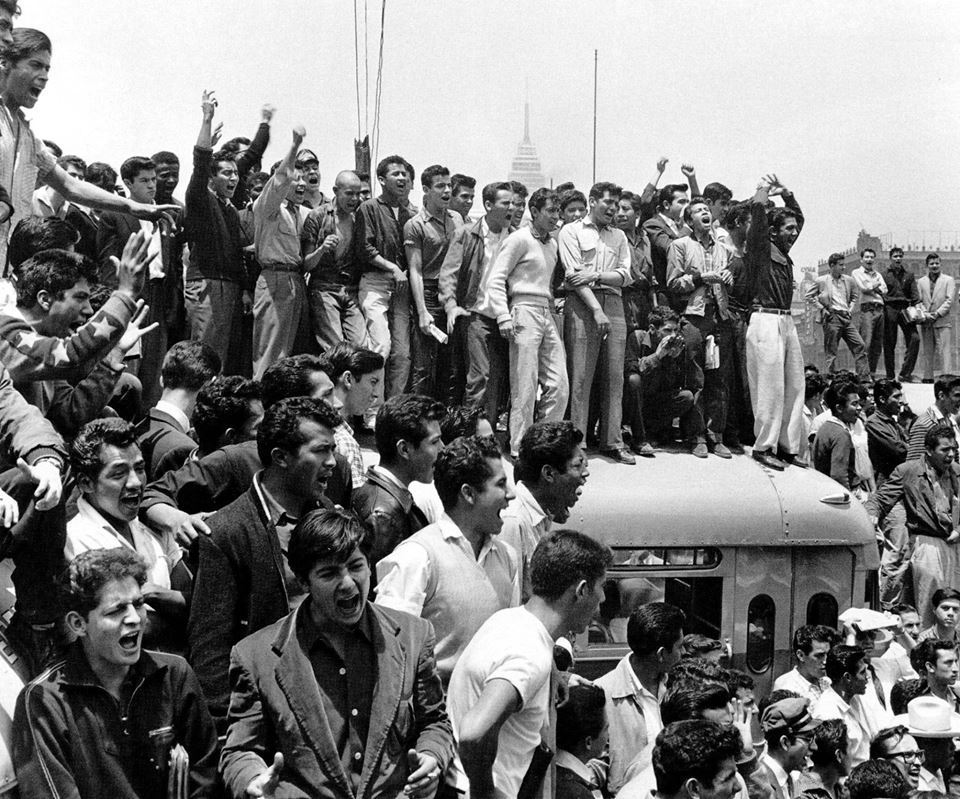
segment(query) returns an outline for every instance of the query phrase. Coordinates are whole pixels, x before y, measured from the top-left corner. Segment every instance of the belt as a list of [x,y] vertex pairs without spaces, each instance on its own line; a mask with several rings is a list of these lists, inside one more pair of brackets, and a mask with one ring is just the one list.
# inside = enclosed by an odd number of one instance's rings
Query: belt
[[866,310],[876,308],[882,308],[884,303],[868,302],[860,305],[861,310]]
[[791,311],[782,309],[769,308],[758,306],[752,306],[751,310],[754,312],[787,316],[791,315]]
[[301,272],[301,264],[270,263],[261,264],[261,271],[290,272],[295,272],[297,273]]

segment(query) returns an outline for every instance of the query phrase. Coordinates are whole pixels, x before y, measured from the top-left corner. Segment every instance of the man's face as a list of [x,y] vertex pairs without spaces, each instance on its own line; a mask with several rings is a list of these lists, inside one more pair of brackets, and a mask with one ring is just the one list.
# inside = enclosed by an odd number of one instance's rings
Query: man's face
[[950,650],[936,650],[937,661],[935,665],[928,663],[925,666],[928,678],[939,687],[944,688],[955,685],[958,677],[958,668],[957,649]]
[[8,47],[13,44],[13,38],[12,33],[14,25],[12,16],[8,10],[4,9],[0,9],[0,44],[4,47]]
[[615,224],[617,228],[626,232],[633,232],[636,228],[636,211],[630,201],[621,199],[618,204],[617,212],[615,218]]
[[407,187],[409,183],[409,178],[404,164],[400,163],[391,163],[387,165],[386,174],[382,177],[377,177],[382,187],[382,193],[389,199],[397,200],[404,196],[407,191]]
[[424,423],[426,434],[416,447],[408,442],[408,464],[416,481],[428,483],[433,480],[435,462],[443,447],[439,421],[432,420]]
[[796,653],[798,661],[798,670],[802,675],[808,679],[822,679],[825,675],[825,665],[827,654],[830,648],[829,642],[823,641],[813,641],[811,645],[811,650],[809,654],[805,654],[799,650]]
[[795,217],[790,216],[786,216],[780,228],[775,232],[774,241],[782,252],[788,253],[799,235],[799,225]]
[[859,662],[855,670],[852,674],[846,675],[849,681],[850,693],[853,695],[865,695],[869,679],[869,675],[867,659],[863,658]]
[[345,562],[335,558],[320,559],[309,572],[304,587],[308,590],[310,598],[310,610],[319,626],[353,627],[359,622],[365,607],[370,585],[370,569],[366,558],[357,547]]
[[125,577],[120,580],[111,580],[101,588],[98,597],[100,603],[83,618],[74,611],[66,615],[71,629],[79,635],[82,642],[83,650],[95,671],[116,671],[117,667],[131,667],[140,659],[140,644],[147,618],[147,611],[139,585],[133,577]]
[[434,176],[429,187],[424,188],[424,204],[428,211],[432,213],[440,214],[447,210],[449,206],[451,195],[451,184],[449,175],[447,174]]
[[960,616],[960,600],[950,599],[946,599],[939,604],[934,610],[934,614],[938,623],[945,628],[951,628],[955,627]]
[[836,262],[829,264],[829,268],[831,276],[835,279],[839,278],[843,272],[843,261],[836,261]]
[[690,226],[696,234],[700,234],[711,229],[712,217],[709,208],[706,203],[698,202],[689,207]]
[[296,168],[301,172],[304,182],[305,190],[314,191],[318,189],[321,177],[318,161],[310,160],[310,161],[298,163]]
[[526,197],[519,193],[513,193],[512,198],[512,210],[513,214],[511,222],[513,226],[517,227],[521,224],[525,209],[526,201]]
[[700,790],[700,799],[733,799],[740,791],[739,783],[737,779],[737,767],[734,758],[730,757],[721,762],[719,770],[712,783],[706,784],[697,779]]
[[564,224],[567,224],[578,221],[586,215],[587,207],[581,200],[573,200],[566,205],[562,212],[562,217]]
[[919,614],[915,612],[906,612],[900,615],[902,631],[915,642],[918,640],[921,630],[921,620]]
[[581,495],[589,474],[588,460],[581,446],[577,444],[569,457],[562,472],[554,473],[548,500],[549,509],[555,523],[565,523],[569,517],[569,511],[576,503]]
[[590,201],[591,216],[595,224],[599,227],[604,227],[612,224],[616,215],[619,204],[619,198],[606,190],[600,198],[592,199]]
[[541,236],[549,233],[556,229],[559,218],[558,207],[556,201],[549,198],[538,212],[533,212],[532,220],[535,229],[539,232]]
[[955,439],[948,437],[940,437],[933,448],[927,448],[925,452],[928,460],[934,469],[940,474],[949,467],[955,460],[957,445]]
[[336,466],[334,437],[331,429],[309,419],[302,419],[299,426],[300,434],[304,441],[295,451],[286,453],[285,463],[284,482],[289,490],[306,502],[318,499],[323,493]]
[[492,223],[501,229],[506,226],[510,225],[513,213],[513,196],[511,192],[506,190],[502,190],[497,192],[496,198],[493,203],[484,203],[485,212],[488,226]]
[[916,789],[918,785],[921,767],[923,763],[923,752],[919,747],[916,739],[906,733],[896,745],[889,749],[884,758],[895,765],[909,782],[912,789]]
[[876,257],[875,253],[871,251],[865,251],[861,258],[861,262],[863,266],[869,270],[873,270]]
[[492,473],[484,482],[481,489],[475,492],[473,510],[476,521],[476,529],[487,536],[493,536],[500,533],[502,526],[501,512],[515,496],[509,487],[507,477],[500,458],[487,458],[487,464]]
[[682,641],[684,633],[681,631],[677,638],[669,648],[663,647],[659,650],[660,656],[660,662],[658,668],[661,675],[665,674],[679,662],[682,656]]
[[812,744],[812,732],[798,734],[792,737],[786,735],[787,741],[787,745],[784,751],[786,755],[787,763],[785,764],[788,771],[798,771],[803,769]]
[[103,444],[100,448],[101,468],[95,479],[81,475],[78,480],[79,486],[86,500],[109,519],[116,520],[128,523],[136,518],[139,510],[146,480],[144,459],[138,446],[134,443],[122,448],[112,445]]
[[928,274],[931,276],[938,276],[941,271],[941,263],[939,258],[934,258],[927,263]]
[[458,213],[465,219],[466,219],[474,203],[475,195],[475,189],[461,184],[452,196],[449,203],[449,209]]
[[147,204],[152,204],[155,200],[157,188],[157,180],[156,171],[152,169],[150,170],[142,170],[131,180],[124,180],[124,184],[128,187],[129,197],[136,202]]
[[677,321],[673,320],[669,320],[662,323],[657,330],[660,338],[662,340],[669,337],[677,335],[679,331],[679,325]]
[[885,413],[892,416],[898,414],[903,400],[903,393],[901,389],[895,389],[883,403],[878,408]]
[[251,181],[248,190],[248,197],[251,202],[254,202],[261,194],[265,186],[266,182],[263,178],[258,178]]
[[350,386],[347,392],[345,404],[348,414],[355,416],[363,415],[370,408],[383,377],[383,369],[362,375],[358,378],[350,377]]
[[157,194],[163,197],[168,198],[173,196],[173,192],[180,183],[180,164],[157,164]]
[[216,170],[210,180],[214,192],[223,200],[229,200],[233,195],[236,189],[238,182],[238,173],[236,165],[233,161],[223,161],[216,164]]
[[956,414],[960,408],[960,385],[946,392],[937,395],[937,401],[941,406],[941,410],[945,415],[952,414]]
[[297,205],[302,204],[306,193],[307,187],[303,171],[296,169],[293,174],[293,179],[287,193],[287,201],[292,202]]
[[370,180],[361,181],[360,196],[360,201],[362,202],[367,200],[371,198],[372,194]]
[[61,298],[52,299],[44,321],[43,328],[48,334],[63,337],[68,336],[89,320],[93,313],[90,301],[91,288],[86,278],[82,278],[72,287],[64,291]]
[[49,75],[51,59],[51,54],[47,51],[40,51],[27,56],[14,63],[6,62],[8,66],[5,77],[4,94],[13,100],[15,104],[23,108],[30,109],[34,107],[46,85]]
[[902,268],[903,253],[898,251],[891,254],[890,258],[891,262],[894,266],[898,268]]
[[84,171],[78,164],[70,162],[63,167],[65,172],[72,177],[78,180],[83,181],[85,178]]
[[732,197],[725,196],[708,204],[712,219],[718,220],[722,220],[732,204]]
[[689,199],[686,193],[678,191],[673,194],[671,201],[663,207],[661,207],[661,212],[666,216],[676,222],[680,221],[685,208],[689,203]]
[[334,386],[329,376],[324,371],[317,371],[311,373],[309,378],[312,389],[309,395],[311,399],[321,399],[330,402],[332,398],[334,390]]
[[361,197],[362,185],[358,179],[354,178],[351,178],[340,181],[334,188],[334,193],[339,210],[345,214],[353,213],[357,208],[361,201]]
[[837,415],[839,419],[847,424],[853,424],[857,419],[862,409],[861,399],[858,392],[852,392],[847,394],[842,403],[837,409]]

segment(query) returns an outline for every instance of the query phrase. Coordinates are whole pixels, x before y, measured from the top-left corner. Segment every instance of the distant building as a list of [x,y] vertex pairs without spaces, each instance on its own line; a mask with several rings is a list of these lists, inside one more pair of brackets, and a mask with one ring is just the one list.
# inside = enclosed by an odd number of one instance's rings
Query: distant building
[[531,142],[529,121],[530,113],[529,103],[524,103],[524,135],[512,163],[508,178],[509,180],[522,182],[531,194],[538,189],[547,185],[536,148]]

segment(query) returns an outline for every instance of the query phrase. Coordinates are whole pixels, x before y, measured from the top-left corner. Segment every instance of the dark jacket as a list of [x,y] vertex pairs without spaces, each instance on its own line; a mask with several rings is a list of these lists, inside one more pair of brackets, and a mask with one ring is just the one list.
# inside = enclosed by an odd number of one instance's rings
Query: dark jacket
[[171,416],[155,408],[151,408],[147,416],[136,425],[137,442],[145,461],[148,480],[155,480],[164,474],[158,470],[159,463],[166,458],[168,463],[179,461],[178,465],[182,465],[197,446],[197,442],[184,432]]
[[[925,455],[915,460],[910,460],[896,467],[885,483],[871,495],[866,504],[867,512],[879,518],[884,517],[898,501],[903,500],[906,515],[906,527],[910,533],[946,539],[953,528],[952,519],[937,513],[933,485],[927,473],[928,463]],[[951,502],[955,504],[958,500],[958,480],[956,472],[951,469],[949,473],[952,486]]]
[[296,632],[296,616],[310,606],[306,600],[296,611],[238,644],[231,653],[230,680],[232,690],[228,731],[221,759],[221,773],[232,796],[243,796],[247,785],[271,763],[275,752],[283,752],[285,762],[276,795],[286,797],[385,799],[401,796],[408,775],[407,752],[412,749],[435,756],[443,774],[454,750],[452,729],[445,710],[442,688],[434,657],[434,632],[428,621],[391,609],[368,604],[374,618],[373,628],[378,674],[373,696],[360,785],[355,795],[341,763],[336,742],[332,739],[310,660],[299,644]]
[[371,467],[367,472],[367,482],[353,492],[352,507],[372,535],[368,558],[372,567],[381,559],[392,552],[399,543],[429,523],[426,517],[415,503],[411,493],[383,477],[377,470]]
[[188,795],[196,799],[214,796],[218,753],[216,732],[193,671],[184,659],[174,655],[144,651],[128,677],[132,691],[124,721],[117,702],[97,680],[78,641],[69,647],[65,659],[25,686],[17,701],[13,727],[13,756],[21,797],[79,797],[83,799],[163,799],[167,797],[168,760],[170,749],[177,743],[186,749],[190,759]]
[[187,629],[191,659],[210,709],[222,733],[229,697],[228,667],[231,647],[248,635],[269,625],[286,615],[290,610],[284,575],[283,556],[275,527],[267,518],[253,486],[247,491],[208,520],[212,534],[199,537],[199,560]]
[[36,407],[30,405],[15,388],[5,367],[0,364],[0,463],[4,463],[8,466],[14,466],[20,456],[32,464],[45,457],[52,457],[64,464],[66,457],[65,445],[60,435]]
[[555,799],[596,799],[593,792],[594,787],[570,769],[559,766],[556,768],[555,785]]
[[903,274],[901,278],[891,266],[886,269],[883,276],[888,289],[887,294],[884,299],[884,303],[889,307],[904,309],[910,305],[914,305],[920,303],[920,297],[916,278],[910,270],[902,269]]
[[396,218],[390,206],[383,199],[381,195],[361,203],[355,215],[354,241],[355,259],[363,273],[388,274],[371,264],[377,255],[398,265],[404,272],[407,268],[403,232],[404,225],[411,217],[409,210],[401,206]]
[[468,310],[476,303],[484,270],[485,247],[481,231],[482,218],[471,224],[460,227],[454,234],[440,270],[439,285],[439,299],[448,313],[457,306]]
[[[316,265],[310,273],[311,285],[316,284],[356,287],[359,281],[360,272],[355,257],[354,242],[352,238],[338,256],[338,251],[322,253]],[[304,258],[314,252],[329,235],[338,234],[336,201],[321,206],[311,211],[304,222],[301,233],[301,253]],[[355,235],[355,225],[350,232]]]
[[660,291],[666,291],[667,258],[672,241],[686,234],[688,231],[682,223],[678,224],[679,234],[675,232],[664,220],[660,214],[656,214],[645,221],[642,226],[641,231],[647,235],[650,243],[650,256],[652,263],[652,272],[654,280]]
[[898,420],[880,411],[876,411],[867,418],[865,425],[868,438],[868,446],[869,458],[874,468],[878,483],[882,483],[898,465],[905,461],[908,447],[908,441],[906,433]]

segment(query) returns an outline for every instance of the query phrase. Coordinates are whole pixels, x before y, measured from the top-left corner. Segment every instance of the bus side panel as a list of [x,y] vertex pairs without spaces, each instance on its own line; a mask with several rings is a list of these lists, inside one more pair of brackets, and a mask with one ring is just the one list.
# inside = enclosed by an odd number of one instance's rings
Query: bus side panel
[[793,572],[795,576],[793,588],[793,630],[807,624],[823,624],[833,627],[837,626],[837,614],[851,606],[860,606],[862,602],[862,587],[859,599],[854,593],[857,582],[855,578],[855,553],[850,549],[835,547],[796,547],[794,551]]

